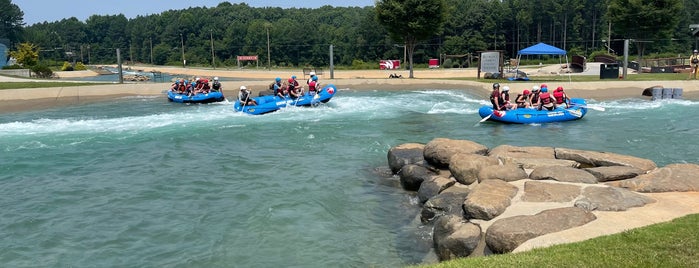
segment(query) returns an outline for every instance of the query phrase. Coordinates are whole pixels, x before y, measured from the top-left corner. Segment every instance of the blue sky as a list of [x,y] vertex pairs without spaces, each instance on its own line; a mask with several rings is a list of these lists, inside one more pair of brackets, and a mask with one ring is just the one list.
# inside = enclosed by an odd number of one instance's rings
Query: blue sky
[[[187,0],[10,0],[24,12],[24,22],[29,25],[46,21],[51,22],[66,18],[75,17],[84,22],[92,14],[103,15],[110,15],[123,14],[128,18],[133,18],[139,15],[159,14],[164,11],[174,9],[184,9],[194,6],[214,7],[224,0],[199,0],[195,1]],[[357,6],[361,7],[374,5],[374,0],[293,0],[249,0],[243,1],[229,0],[230,3],[239,3],[244,2],[253,7],[264,7],[269,6],[287,8],[295,7],[300,8],[315,8],[326,5],[337,6]]]

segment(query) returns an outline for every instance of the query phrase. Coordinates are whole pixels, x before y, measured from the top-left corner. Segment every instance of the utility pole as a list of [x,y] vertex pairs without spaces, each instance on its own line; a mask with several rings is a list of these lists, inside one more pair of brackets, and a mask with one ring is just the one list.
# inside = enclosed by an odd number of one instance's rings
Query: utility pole
[[270,51],[270,39],[269,30],[269,26],[268,24],[266,28],[267,32],[267,53],[268,65],[267,65],[269,70],[271,70],[271,66]]
[[210,30],[211,42],[211,48],[212,60],[212,64],[214,70],[216,68],[215,63],[214,45],[213,38],[213,32],[214,31]]
[[180,32],[181,42],[181,48],[182,56],[183,68],[186,68],[186,64],[184,48],[183,34],[181,33]]
[[153,52],[152,37],[149,38],[150,44],[150,64],[153,65]]

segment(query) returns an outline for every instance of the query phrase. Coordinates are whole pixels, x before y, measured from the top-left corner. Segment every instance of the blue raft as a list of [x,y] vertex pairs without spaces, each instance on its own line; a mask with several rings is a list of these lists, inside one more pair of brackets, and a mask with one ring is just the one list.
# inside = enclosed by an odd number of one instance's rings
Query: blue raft
[[587,105],[584,99],[578,98],[572,98],[570,107],[566,109],[562,106],[551,111],[545,110],[539,110],[531,108],[521,108],[505,111],[497,111],[493,112],[492,106],[482,106],[479,110],[479,114],[482,118],[487,120],[508,123],[528,124],[535,123],[545,123],[575,120],[583,118],[587,112]]
[[277,96],[267,95],[252,98],[257,102],[258,105],[250,106],[243,106],[239,99],[235,102],[234,107],[236,111],[243,112],[255,115],[263,114],[273,112],[288,106],[315,106],[319,104],[328,102],[337,92],[336,87],[332,84],[328,84],[317,94],[313,96],[307,92],[297,99],[289,98],[282,98]]
[[186,94],[181,94],[170,91],[168,91],[168,100],[172,102],[183,103],[206,103],[219,102],[225,100],[225,98],[221,92],[217,91],[213,91],[209,93],[205,94],[200,93],[195,95],[189,96]]

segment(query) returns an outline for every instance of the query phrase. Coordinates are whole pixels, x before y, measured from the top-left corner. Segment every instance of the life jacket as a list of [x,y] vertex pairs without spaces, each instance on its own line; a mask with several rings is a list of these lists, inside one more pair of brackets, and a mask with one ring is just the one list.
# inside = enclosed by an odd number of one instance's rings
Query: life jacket
[[540,93],[536,92],[538,93],[533,93],[531,97],[531,102],[534,103],[538,103],[540,97]]
[[564,93],[563,91],[555,91],[553,94],[553,96],[556,100],[556,104],[561,104],[565,102]]
[[[523,95],[524,94],[518,94],[516,99],[515,101],[518,105],[521,104],[525,104],[526,102],[526,96]],[[525,97],[523,98],[522,98],[523,96]]]
[[249,98],[250,92],[247,90],[243,90],[239,92],[239,99],[241,102],[245,102],[250,99]]
[[502,106],[504,106],[504,100],[502,99],[502,95],[498,89],[497,91],[493,91],[490,96],[490,100],[492,105],[493,105],[493,110],[500,110],[501,107],[497,107],[495,101],[496,97],[498,100],[498,104]]
[[216,81],[215,80],[212,84],[212,87],[213,89],[218,91],[219,89],[220,91],[221,86],[220,82]]
[[551,102],[551,97],[549,93],[547,92],[540,94],[540,97],[542,104],[550,104]]
[[316,86],[317,86],[317,82],[315,81],[311,81],[309,84],[309,92],[315,92],[317,91]]
[[184,84],[180,84],[178,88],[179,93],[184,93],[186,90],[186,86]]
[[504,91],[500,94],[503,95],[502,99],[503,99],[507,102],[511,101],[510,100],[509,91]]

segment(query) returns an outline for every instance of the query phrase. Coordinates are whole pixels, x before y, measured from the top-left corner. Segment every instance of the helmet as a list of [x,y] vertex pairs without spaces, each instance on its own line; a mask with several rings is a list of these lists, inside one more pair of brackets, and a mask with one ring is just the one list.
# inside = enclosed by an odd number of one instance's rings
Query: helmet
[[496,88],[498,88],[500,87],[499,83],[494,83],[493,86],[494,90]]
[[694,51],[693,49],[693,53],[699,53],[699,52],[696,48]]
[[241,86],[240,89],[241,90],[245,90],[248,89],[244,86]]
[[207,84],[209,81],[207,79],[203,79],[202,82],[202,83]]
[[312,81],[317,81],[318,79],[318,77],[317,76],[313,76],[312,79]]
[[541,84],[540,87],[541,89],[546,88],[547,88],[547,85],[545,84]]
[[316,74],[316,73],[312,71],[308,74],[311,76],[315,76]]
[[294,79],[298,78],[294,75],[290,78]]
[[556,91],[563,91],[563,87],[562,86],[558,86],[560,87],[557,87]]
[[535,85],[536,86],[532,86],[532,91],[535,92],[539,91],[540,89],[540,87]]
[[216,81],[220,79],[217,77],[212,78]]
[[529,95],[530,93],[530,91],[525,89],[523,92],[523,95]]
[[510,87],[509,89],[509,86],[504,86],[503,89],[503,91],[509,91]]
[[199,81],[200,79],[201,78],[197,77],[196,76],[195,81]]
[[281,82],[281,78],[280,77],[276,77],[275,80],[277,82]]
[[547,88],[548,87],[542,87],[541,90],[541,92],[546,93],[548,91]]
[[294,82],[294,79],[293,78],[289,78],[288,81],[290,83]]

